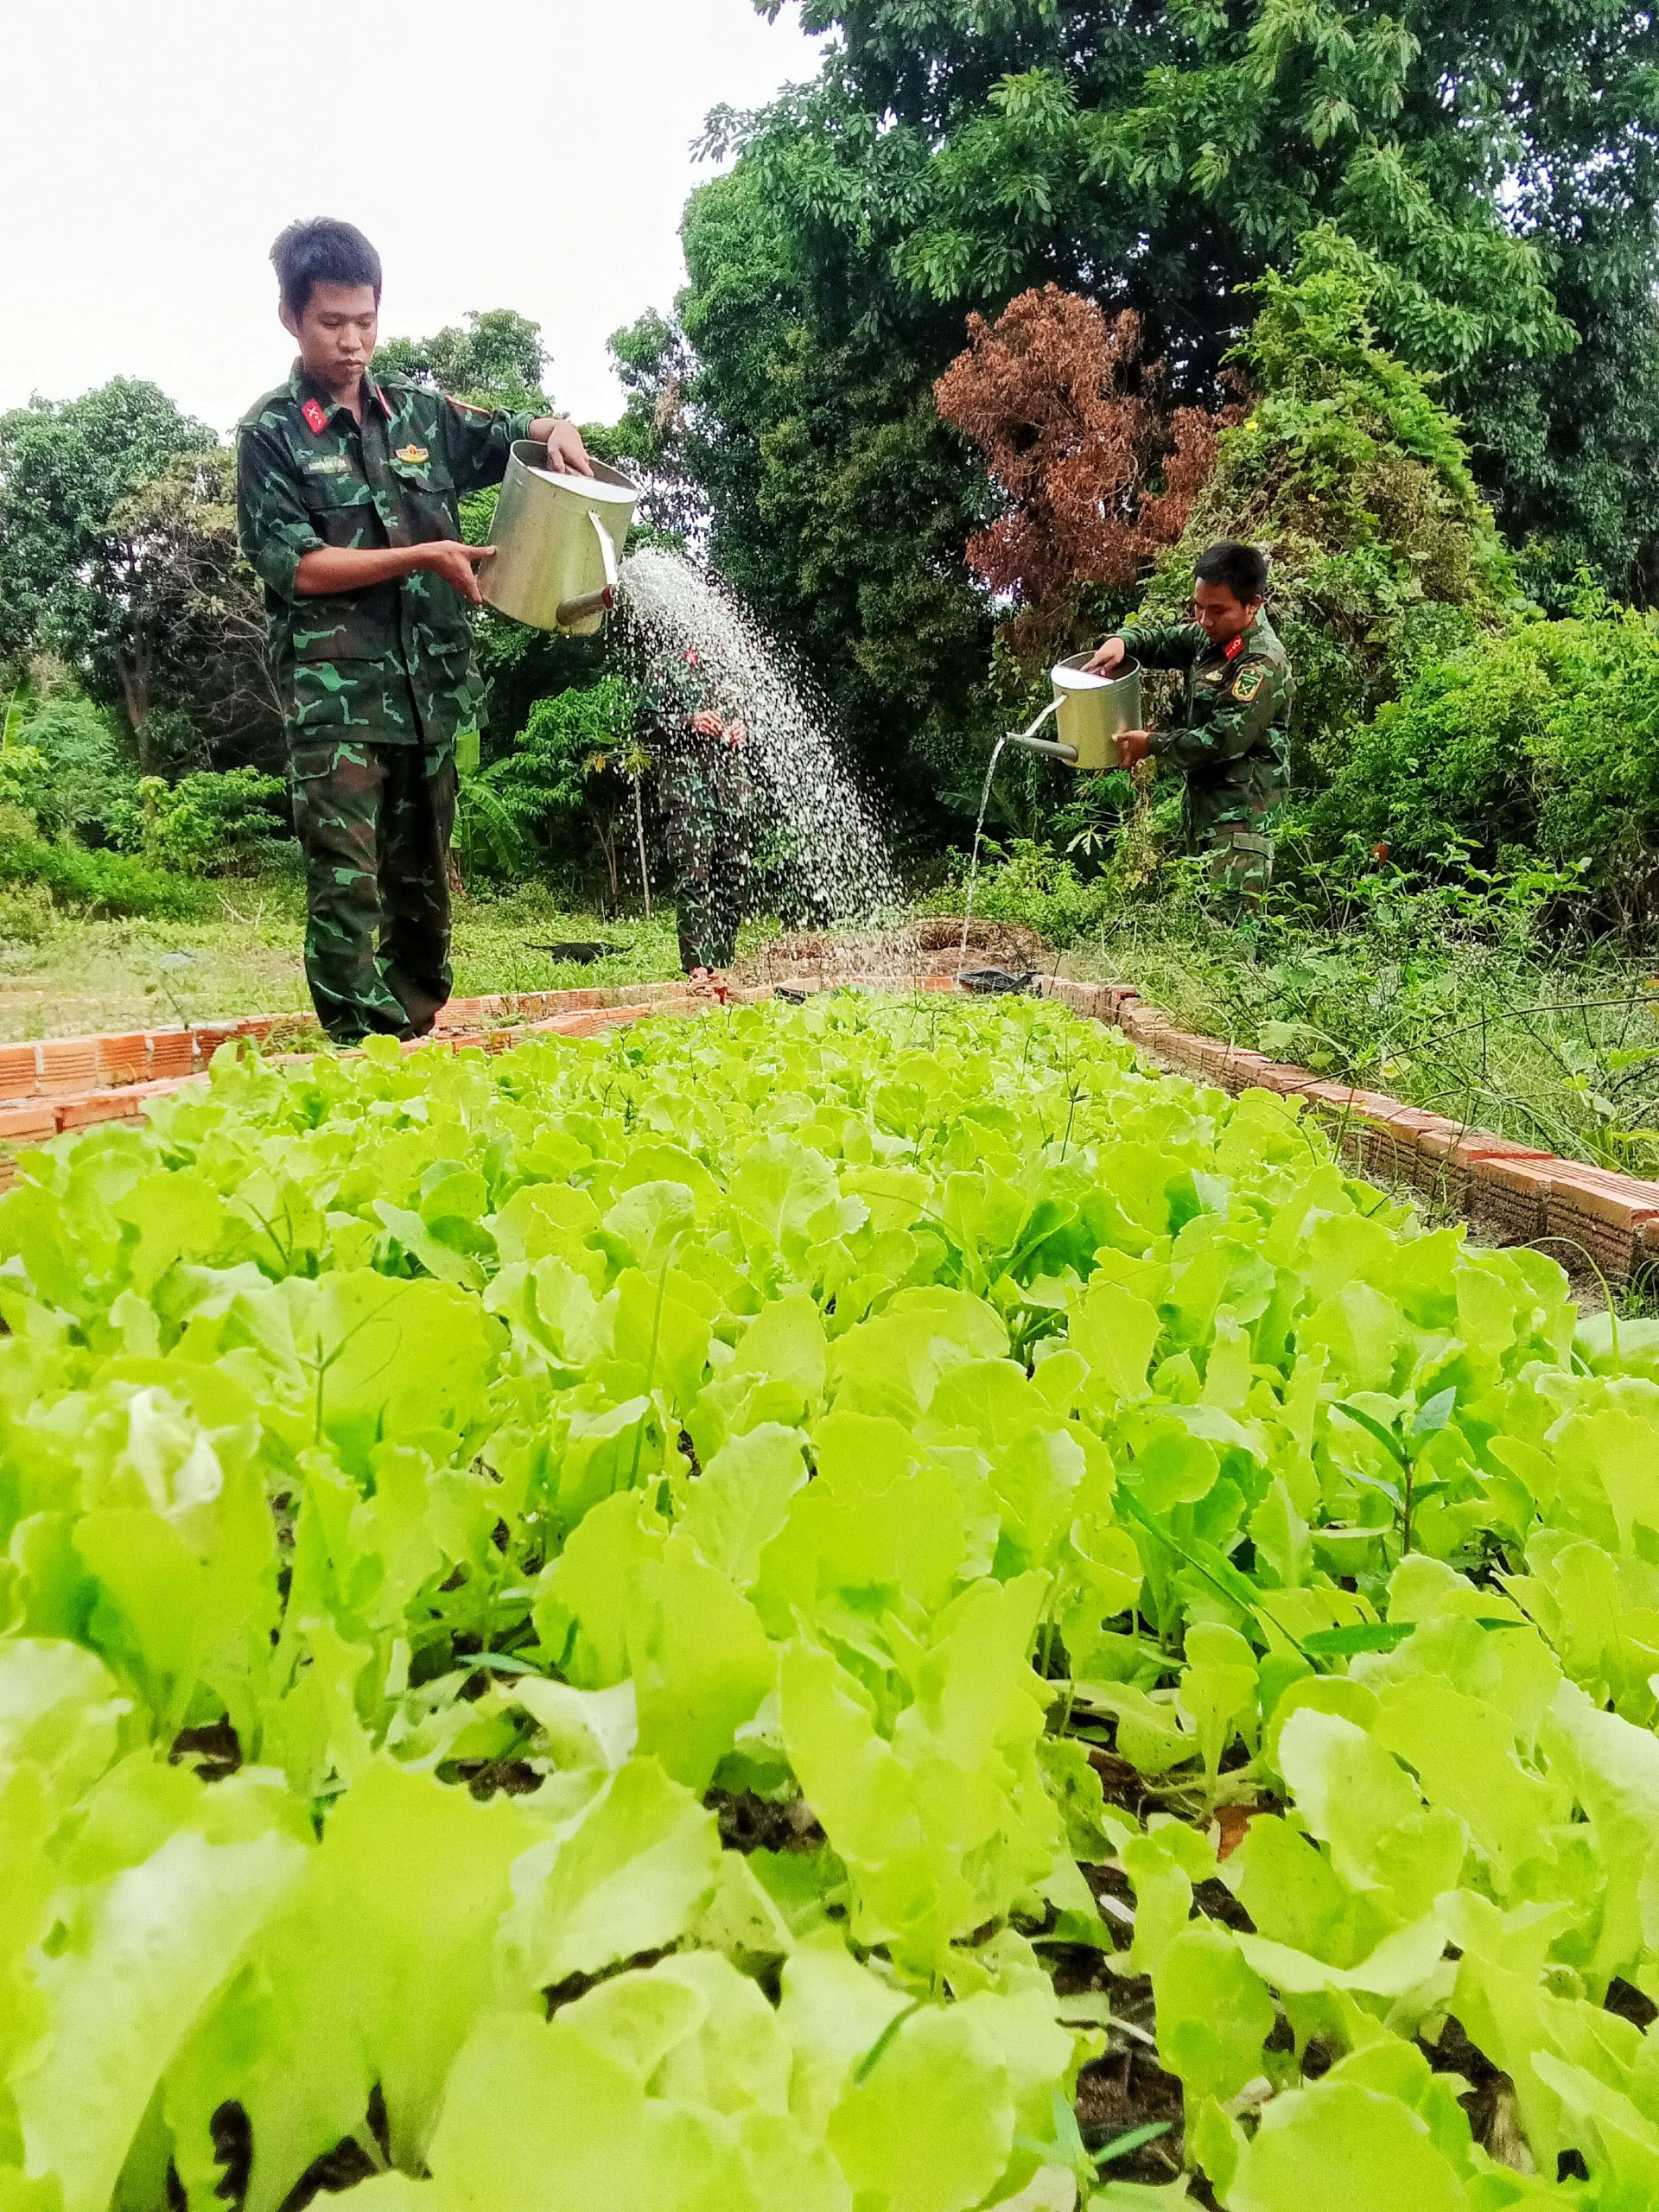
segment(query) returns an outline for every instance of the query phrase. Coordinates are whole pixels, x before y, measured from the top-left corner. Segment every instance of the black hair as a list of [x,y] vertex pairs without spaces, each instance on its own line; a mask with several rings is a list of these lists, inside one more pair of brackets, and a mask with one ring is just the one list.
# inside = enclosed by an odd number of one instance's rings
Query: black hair
[[1261,599],[1265,594],[1268,575],[1268,560],[1256,546],[1232,541],[1220,541],[1210,546],[1196,561],[1195,581],[1223,586],[1230,590],[1242,605]]
[[281,302],[296,317],[302,315],[318,283],[372,287],[378,307],[382,292],[382,264],[378,252],[364,234],[353,225],[333,219],[321,218],[289,224],[275,241],[269,256],[277,273]]

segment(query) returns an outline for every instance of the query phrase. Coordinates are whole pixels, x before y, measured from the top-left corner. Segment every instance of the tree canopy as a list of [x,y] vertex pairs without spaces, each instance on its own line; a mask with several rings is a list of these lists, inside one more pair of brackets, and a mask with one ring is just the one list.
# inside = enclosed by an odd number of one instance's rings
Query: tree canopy
[[1526,0],[1499,9],[1464,0],[1408,0],[1390,10],[1315,0],[798,0],[804,28],[830,35],[819,74],[755,113],[713,115],[707,145],[740,156],[734,170],[695,194],[684,221],[690,282],[677,312],[696,365],[684,385],[690,465],[709,498],[714,556],[815,658],[868,745],[887,745],[893,720],[960,711],[971,690],[958,671],[984,639],[961,549],[995,509],[981,474],[927,417],[926,388],[961,348],[966,314],[996,316],[1021,292],[1051,284],[1139,320],[1148,358],[1164,362],[1171,404],[1213,404],[1266,271],[1289,270],[1308,233],[1331,224],[1363,262],[1367,311],[1380,341],[1464,418],[1481,485],[1544,595],[1561,594],[1583,562],[1624,589],[1649,537],[1648,487],[1659,464],[1659,26],[1618,0]]

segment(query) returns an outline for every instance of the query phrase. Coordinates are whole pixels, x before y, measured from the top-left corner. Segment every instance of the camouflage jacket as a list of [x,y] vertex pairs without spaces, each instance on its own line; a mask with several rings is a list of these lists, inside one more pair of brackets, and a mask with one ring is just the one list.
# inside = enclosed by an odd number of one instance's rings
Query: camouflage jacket
[[1295,690],[1284,647],[1263,614],[1226,647],[1215,645],[1198,624],[1131,626],[1117,632],[1129,654],[1149,668],[1185,670],[1186,677],[1181,726],[1152,732],[1149,747],[1152,755],[1183,769],[1198,783],[1220,785],[1230,779],[1233,764],[1249,758],[1288,766],[1290,713]]
[[331,738],[438,747],[477,723],[480,691],[465,602],[453,586],[426,572],[334,596],[297,596],[295,575],[302,555],[322,547],[378,549],[460,537],[460,497],[503,478],[512,441],[528,435],[529,416],[476,409],[401,378],[365,379],[362,425],[296,365],[289,381],[258,401],[238,430],[238,527],[244,552],[264,585],[270,661],[292,743]]

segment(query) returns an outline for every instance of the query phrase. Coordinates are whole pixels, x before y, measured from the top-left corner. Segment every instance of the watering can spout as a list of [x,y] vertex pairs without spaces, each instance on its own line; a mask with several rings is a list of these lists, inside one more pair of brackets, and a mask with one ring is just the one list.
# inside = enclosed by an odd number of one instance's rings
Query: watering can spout
[[603,582],[594,588],[569,596],[559,603],[555,615],[558,628],[567,629],[609,612],[613,606],[618,586],[617,565],[612,537],[596,516],[590,514],[588,518],[593,527],[601,563]]
[[1045,721],[1056,713],[1059,702],[1056,699],[1045,707],[1033,722],[1022,732],[1008,733],[1007,741],[1061,760],[1069,766],[1077,766],[1077,754],[1075,747],[1052,738],[1045,738],[1037,734]]

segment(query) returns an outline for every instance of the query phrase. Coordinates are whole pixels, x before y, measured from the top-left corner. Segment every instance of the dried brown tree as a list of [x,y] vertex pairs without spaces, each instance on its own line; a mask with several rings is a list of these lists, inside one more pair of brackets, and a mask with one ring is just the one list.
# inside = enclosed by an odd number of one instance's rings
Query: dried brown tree
[[940,415],[976,444],[1005,499],[1003,512],[967,543],[967,559],[993,589],[1015,604],[1004,636],[1020,658],[1035,658],[1076,640],[1090,588],[1114,593],[1132,586],[1178,537],[1215,463],[1217,433],[1241,416],[1242,409],[1169,405],[1163,363],[1144,359],[1140,318],[1127,310],[1110,319],[1090,299],[1051,284],[1017,296],[993,325],[976,315],[969,316],[969,343],[935,385]]

